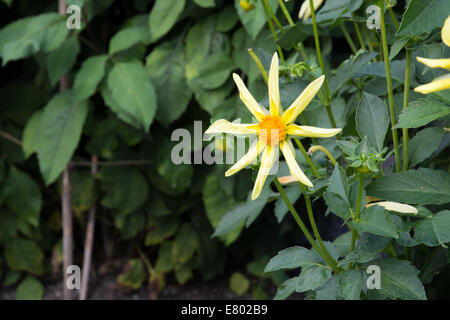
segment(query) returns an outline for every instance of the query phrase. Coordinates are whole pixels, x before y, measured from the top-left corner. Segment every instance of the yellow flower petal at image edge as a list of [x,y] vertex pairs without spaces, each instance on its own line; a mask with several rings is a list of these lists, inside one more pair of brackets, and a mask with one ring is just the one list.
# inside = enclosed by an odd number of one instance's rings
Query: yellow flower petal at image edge
[[293,123],[311,101],[320,89],[326,77],[322,76],[310,83],[286,111],[282,110],[279,87],[279,67],[278,56],[275,52],[273,56],[269,73],[268,86],[269,107],[270,111],[259,104],[250,93],[242,80],[237,74],[233,74],[233,78],[238,88],[241,99],[252,115],[257,119],[258,123],[254,124],[236,124],[223,119],[217,120],[206,130],[204,134],[218,134],[226,133],[238,135],[256,135],[257,139],[246,154],[233,165],[224,175],[231,176],[256,160],[261,154],[261,163],[251,197],[253,201],[259,196],[269,173],[278,158],[280,149],[289,168],[290,174],[298,181],[308,186],[314,186],[301,169],[295,159],[295,152],[291,140],[291,136],[318,137],[324,138],[335,136],[343,129],[328,129],[309,126],[300,126]]
[[364,207],[369,207],[374,205],[378,205],[383,207],[387,210],[389,211],[393,211],[406,214],[408,213],[416,215],[418,214],[418,210],[414,207],[406,204],[403,204],[395,202],[383,201],[385,202],[380,202],[368,204]]
[[[306,0],[302,3],[298,16],[299,19],[307,20],[311,15],[311,9],[309,0]],[[314,9],[316,10],[323,4],[324,0],[313,0]]]
[[[435,79],[431,82],[427,84],[419,86],[414,89],[417,92],[424,94],[450,89],[450,73],[441,77]],[[450,70],[450,59],[432,59],[417,57],[417,60],[423,64],[431,68],[441,68],[445,69]],[[441,32],[442,41],[448,46],[450,46],[450,16],[448,16],[443,25]]]

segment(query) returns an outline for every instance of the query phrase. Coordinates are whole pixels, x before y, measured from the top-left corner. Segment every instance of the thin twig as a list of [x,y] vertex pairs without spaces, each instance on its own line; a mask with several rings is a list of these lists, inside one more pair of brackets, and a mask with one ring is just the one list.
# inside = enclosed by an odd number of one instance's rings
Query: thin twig
[[[89,276],[91,267],[92,251],[93,251],[94,235],[96,215],[96,207],[94,203],[90,210],[89,214],[85,240],[84,255],[82,273],[82,279],[80,296],[80,300],[86,300],[88,291]],[[92,156],[91,168],[91,172],[94,177],[97,174],[98,164],[98,156]]]
[[[62,197],[61,195],[62,207],[63,240],[63,274],[64,300],[72,300],[72,291],[67,287],[69,276],[67,273],[68,267],[72,265],[73,263],[72,223],[71,200],[70,169],[68,165],[63,172]],[[60,92],[69,89],[69,81],[68,74],[64,74],[60,80]],[[59,13],[64,16],[66,15],[67,6],[64,0],[59,0]]]
[[0,136],[1,136],[6,139],[18,145],[22,146],[22,142],[18,139],[13,136],[12,135],[0,130]]
[[[133,166],[144,165],[152,163],[150,160],[125,160],[121,161],[98,161],[97,164],[99,166]],[[91,162],[87,161],[74,161],[70,163],[71,167],[89,167],[91,166]]]

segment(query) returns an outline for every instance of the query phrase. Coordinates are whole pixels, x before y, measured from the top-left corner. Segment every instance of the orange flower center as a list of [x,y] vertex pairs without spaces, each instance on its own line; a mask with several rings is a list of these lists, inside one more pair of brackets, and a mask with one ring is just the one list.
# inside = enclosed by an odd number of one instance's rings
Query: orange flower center
[[285,139],[286,135],[285,131],[286,127],[282,120],[279,116],[275,116],[267,115],[262,119],[258,125],[258,137],[263,141],[273,146],[277,144],[281,141]]

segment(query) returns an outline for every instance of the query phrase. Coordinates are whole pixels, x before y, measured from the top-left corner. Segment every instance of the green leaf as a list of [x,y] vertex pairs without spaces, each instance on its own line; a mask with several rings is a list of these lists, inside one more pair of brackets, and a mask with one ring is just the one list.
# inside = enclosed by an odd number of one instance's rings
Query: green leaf
[[3,60],[3,67],[8,62],[25,58],[37,53],[40,51],[49,52],[58,48],[63,42],[69,31],[66,25],[65,18],[57,13],[47,13],[36,16],[17,20],[9,24],[0,31],[0,55]]
[[249,289],[250,287],[250,283],[248,279],[241,273],[240,272],[237,272],[233,273],[230,279],[230,290],[235,293],[239,296],[241,296],[246,293]]
[[433,31],[436,28],[441,28],[450,11],[450,3],[446,0],[430,0],[426,1],[420,0],[411,0],[404,14],[403,15],[401,23],[396,35],[411,36],[417,36],[421,34]]
[[418,241],[427,245],[428,246],[436,246],[441,245],[445,247],[445,244],[450,242],[450,210],[445,210],[433,215],[431,215],[416,223],[414,227],[414,238]]
[[301,22],[297,22],[294,26],[287,28],[285,32],[281,34],[280,38],[278,40],[278,44],[284,49],[289,50],[294,48],[301,42],[307,38],[309,34],[305,31],[306,26]]
[[22,273],[17,271],[9,270],[4,277],[3,286],[6,287],[16,284],[20,279],[22,275]]
[[81,136],[83,126],[86,118],[88,107],[86,102],[77,102],[73,91],[65,91],[54,96],[45,107],[41,117],[39,138],[40,140],[37,151],[40,169],[47,186],[55,181],[69,162],[77,146]]
[[210,7],[214,7],[215,5],[214,1],[216,0],[194,0],[195,3],[202,7],[208,8]]
[[405,172],[397,173],[377,179],[366,187],[366,191],[368,195],[380,198],[385,200],[413,204],[420,204],[424,205],[431,204],[444,204],[450,202],[450,174],[444,171],[438,170],[434,170],[427,168],[420,168],[416,170],[410,170]]
[[159,244],[169,237],[173,235],[178,230],[179,220],[174,218],[173,216],[169,216],[169,217],[158,219],[152,225],[152,230],[148,232],[145,238],[145,244],[146,246]]
[[349,189],[346,176],[345,171],[341,169],[338,163],[337,162],[330,178],[328,187],[328,191],[339,195],[343,199],[347,201],[348,203],[348,195]]
[[357,246],[356,257],[358,262],[363,263],[373,260],[375,256],[379,254],[389,243],[391,240],[391,238],[377,235],[369,233],[363,233],[361,236]]
[[158,253],[158,257],[155,266],[155,271],[159,273],[162,272],[166,273],[171,271],[174,267],[174,262],[172,258],[172,248],[173,244],[172,241],[164,241],[159,248]]
[[429,98],[425,98],[423,99],[419,99],[410,103],[408,108],[404,109],[400,115],[398,123],[393,128],[415,128],[423,126],[430,122],[443,117],[450,114],[450,107],[442,103],[436,101]]
[[5,246],[5,257],[9,267],[13,270],[22,271],[26,271],[35,274],[39,275],[43,273],[43,260],[44,256],[43,253],[36,243],[30,240],[17,238],[14,238],[7,242]]
[[389,217],[389,215],[383,207],[379,206],[373,206],[363,209],[360,215],[359,221],[353,221],[349,222],[349,225],[356,230],[361,233],[366,232],[383,236],[395,238],[398,238],[398,235],[395,226],[393,222]]
[[71,196],[72,208],[75,214],[80,214],[90,209],[95,203],[97,199],[97,195],[95,185],[95,180],[93,175],[87,171],[77,171],[75,170],[71,172]]
[[175,267],[175,275],[177,280],[179,284],[183,285],[184,284],[193,276],[193,272],[189,265],[186,263],[184,264],[180,264]]
[[131,27],[119,30],[111,39],[109,45],[109,54],[114,54],[120,51],[125,50],[133,46],[138,43],[143,42],[147,42],[149,38],[149,33],[147,28],[140,26]]
[[409,142],[408,146],[408,150],[409,166],[412,167],[420,163],[431,156],[439,147],[443,138],[446,133],[443,128],[435,127],[429,127],[431,128],[426,128],[417,133]]
[[322,25],[326,24],[328,25],[333,23],[341,17],[350,16],[351,13],[358,9],[362,5],[363,1],[361,0],[337,0],[331,1],[326,2],[320,10],[318,10],[316,18],[318,23]]
[[185,111],[191,98],[192,94],[191,90],[186,86],[185,71],[186,60],[183,46],[180,42],[182,38],[175,38],[174,40],[165,42],[152,50],[151,54],[147,57],[146,66],[148,72],[153,82],[158,93],[158,103],[159,107],[156,114],[156,119],[164,125],[167,126],[180,117]]
[[267,189],[263,189],[260,196],[255,200],[251,201],[251,200],[239,204],[229,211],[224,214],[217,226],[213,235],[213,237],[225,235],[246,221],[246,227],[248,227],[251,222],[253,222],[263,209],[269,197],[269,193]]
[[190,224],[184,223],[180,228],[180,230],[178,231],[172,246],[172,260],[177,264],[186,262],[190,259],[197,249],[199,242],[197,234],[194,229]]
[[46,66],[48,73],[51,85],[53,86],[59,81],[62,76],[72,68],[76,61],[80,48],[79,43],[77,38],[73,36],[66,39],[62,45],[57,49],[49,53],[46,60]]
[[385,259],[380,259],[369,262],[370,265],[375,265],[379,267],[381,272],[381,284],[379,292],[384,295],[394,299],[417,300],[426,300],[425,290],[421,282],[418,277],[419,271],[408,261],[387,258]]
[[305,267],[309,266],[314,265],[321,262],[321,259],[313,252],[303,247],[295,246],[282,250],[275,256],[269,261],[264,270],[265,273],[270,272],[277,271],[283,269],[294,269],[300,267]]
[[[289,210],[287,206],[285,201],[281,198],[280,198],[276,200],[275,204],[274,213],[277,219],[278,223],[280,223]],[[285,187],[285,192],[290,202],[293,204],[297,201],[300,196],[302,192],[301,188],[297,187],[299,186],[297,185],[293,186],[290,186],[286,188]]]
[[327,283],[330,279],[332,275],[332,271],[330,267],[322,265],[314,265],[302,269],[300,276],[297,279],[297,283],[296,292],[305,292],[310,290],[314,290],[322,286]]
[[197,83],[203,88],[208,90],[217,88],[224,84],[229,77],[234,66],[232,61],[226,54],[222,53],[214,53],[208,56],[203,62],[199,68],[198,74],[199,75],[192,80]]
[[103,167],[97,176],[103,181],[102,188],[105,192],[105,195],[101,201],[102,205],[108,208],[117,209],[119,215],[126,215],[136,210],[144,204],[148,195],[148,186],[146,181],[142,174],[135,168],[123,168]]
[[277,289],[277,291],[275,295],[274,300],[284,300],[290,296],[291,294],[295,292],[297,284],[297,277],[293,277],[293,278],[288,279],[281,284]]
[[384,141],[389,125],[389,114],[386,105],[382,99],[374,95],[364,92],[363,94],[356,112],[356,123],[358,132],[361,138],[367,135],[368,143],[379,151],[383,150]]
[[131,118],[135,120],[134,122],[127,121],[129,124],[135,126],[137,122],[139,125],[138,129],[142,129],[146,132],[148,132],[156,112],[157,107],[156,94],[147,72],[141,64],[136,62],[121,62],[115,64],[108,75],[108,86],[114,100],[119,110],[112,109],[116,114],[125,113],[127,118]]
[[[235,204],[234,198],[226,194],[225,190],[220,186],[218,177],[214,172],[206,178],[203,190],[203,196],[202,198],[207,216],[210,223],[213,228],[217,228],[218,225],[222,218]],[[229,244],[235,240],[239,235],[242,227],[230,233],[224,237],[226,243]]]
[[29,118],[23,132],[22,139],[22,147],[25,157],[25,158],[29,158],[33,153],[37,151],[39,142],[40,123],[43,112],[42,110],[38,110]]
[[4,195],[7,206],[20,217],[32,225],[37,227],[39,223],[39,214],[41,210],[42,199],[39,187],[27,174],[20,171],[13,167],[12,166],[4,183],[3,195]]
[[362,269],[356,268],[358,269],[351,269],[343,271],[339,276],[339,286],[341,295],[343,296],[345,300],[359,300],[363,284],[364,277]]
[[149,24],[151,40],[153,42],[165,35],[173,26],[176,22],[180,14],[183,10],[185,5],[185,0],[156,0],[156,1],[150,13],[149,18]]
[[19,300],[41,300],[43,296],[44,292],[44,288],[40,281],[33,277],[29,276],[27,276],[19,285],[16,292],[16,299]]
[[220,32],[225,32],[229,31],[235,26],[239,19],[236,12],[234,8],[234,6],[230,5],[220,11],[217,21],[216,30]]
[[98,85],[102,79],[104,75],[105,71],[105,67],[108,57],[109,56],[103,55],[88,58],[84,61],[80,70],[75,76],[74,87],[75,95],[80,101],[88,98],[94,94]]
[[[256,39],[259,33],[267,22],[266,13],[265,15],[264,7],[261,1],[256,1],[254,4],[255,8],[252,10],[247,12],[242,9],[240,5],[240,0],[234,0],[235,4],[235,8],[241,21],[252,40]],[[269,4],[275,15],[278,8],[278,4],[277,0],[269,0]]]
[[331,212],[345,220],[349,218],[351,215],[351,208],[348,202],[344,199],[339,194],[332,192],[328,192],[328,191],[323,194],[323,196],[325,201]]
[[356,56],[352,56],[341,64],[337,70],[335,75],[330,80],[330,89],[334,95],[347,81],[348,81],[365,65],[371,60],[379,54],[375,53],[370,53],[366,51],[361,50],[356,53]]
[[117,278],[118,283],[123,286],[128,287],[135,290],[141,287],[146,278],[146,274],[144,266],[140,259],[129,259],[128,262],[127,271],[119,275]]

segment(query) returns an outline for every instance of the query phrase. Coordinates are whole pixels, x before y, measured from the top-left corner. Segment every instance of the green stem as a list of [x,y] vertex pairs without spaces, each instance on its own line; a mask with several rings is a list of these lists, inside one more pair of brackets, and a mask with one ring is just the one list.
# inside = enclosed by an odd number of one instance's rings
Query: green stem
[[248,51],[249,54],[257,66],[261,73],[266,83],[267,85],[268,83],[268,76],[266,71],[259,58],[255,53],[252,48],[249,48]]
[[311,203],[310,196],[309,196],[305,194],[306,189],[300,182],[300,185],[302,189],[305,200],[307,210],[310,223],[313,230],[314,235],[316,238],[324,254],[327,258],[327,259],[333,263],[336,268],[337,268],[337,264],[333,257],[331,255],[328,250],[325,246],[316,224],[313,212]]
[[[359,217],[361,207],[363,190],[364,177],[363,174],[359,173],[358,178],[359,179],[358,186],[358,191],[356,208],[354,213],[353,220],[356,221],[360,218]],[[357,234],[356,230],[352,229],[352,235],[350,248],[352,252],[355,248],[355,246],[357,235]]]
[[395,258],[398,256],[397,251],[395,248],[395,247],[392,242],[393,241],[389,242],[389,243],[386,248],[387,252],[390,253],[391,256]]
[[329,159],[330,161],[333,165],[334,167],[336,164],[336,160],[330,152],[324,146],[320,145],[315,145],[309,149],[308,152],[310,154],[318,150],[322,151]]
[[[410,80],[411,51],[411,50],[407,48],[406,49],[406,60],[405,73],[404,90],[403,109],[407,109],[409,102]],[[407,127],[402,129],[403,145],[403,170],[406,171],[408,170],[408,151],[409,135]]]
[[327,255],[326,256],[320,247],[319,247],[314,239],[308,230],[287,196],[283,188],[276,178],[273,181],[278,191],[285,202],[294,219],[304,234],[311,245],[322,258],[335,272],[335,273],[339,273],[340,271],[335,260],[334,259],[330,260]]
[[299,139],[295,138],[294,140],[311,168],[313,171],[313,172],[316,177],[320,177],[320,175],[318,171],[308,154],[303,145]]
[[354,55],[357,51],[357,50],[356,46],[347,30],[343,21],[340,22],[340,27],[343,33],[345,38],[349,45]]
[[[321,51],[320,42],[317,23],[316,20],[315,10],[313,0],[309,0],[311,12],[311,16],[313,25],[314,34],[316,50],[317,55],[320,67],[323,75],[325,75],[325,68]],[[330,101],[331,98],[328,86],[328,80],[326,77],[323,86],[325,92],[326,100],[325,106],[327,110],[327,114],[329,118],[330,122],[335,129],[336,127],[336,123],[333,115],[330,109],[329,111]]]
[[263,0],[263,1],[266,5],[268,11],[273,20],[280,30],[284,33],[285,31],[278,19],[274,13],[272,9],[268,0]]
[[[393,11],[392,7],[388,7],[388,10],[395,26],[397,30],[399,28],[399,24],[397,20]],[[385,4],[388,4],[387,1],[388,0],[384,0]]]
[[300,42],[296,48],[300,53],[302,57],[303,61],[306,61],[308,57],[302,42]]
[[362,49],[365,50],[366,50],[366,47],[363,39],[362,36],[358,23],[355,20],[354,23],[354,28],[359,42]]
[[[262,0],[262,2],[266,16],[268,24],[275,42],[277,42],[278,39],[274,28],[272,23],[272,19],[270,13],[271,10],[267,0]],[[280,46],[278,44],[276,45],[278,53],[282,62],[284,62],[284,55],[282,50]],[[270,12],[269,10],[270,8]]]
[[286,19],[291,27],[295,25],[295,24],[292,19],[285,5],[283,0],[278,0],[279,5]]
[[392,134],[394,146],[395,156],[395,163],[396,171],[400,172],[401,167],[400,163],[399,144],[398,140],[397,129],[392,128],[396,125],[396,120],[394,102],[394,98],[392,86],[391,72],[390,68],[389,57],[387,42],[386,29],[384,15],[384,2],[381,2],[382,6],[382,11],[380,15],[381,29],[382,47],[386,73],[386,80],[387,84],[389,105],[390,109],[391,125]]

